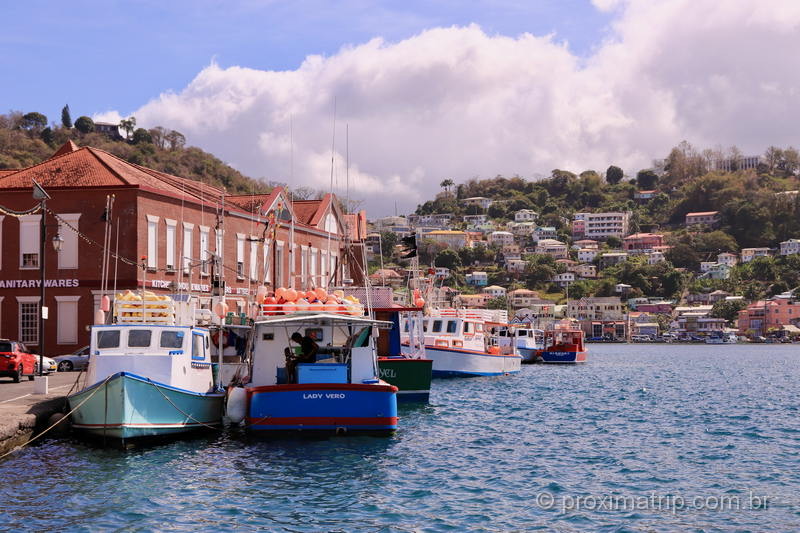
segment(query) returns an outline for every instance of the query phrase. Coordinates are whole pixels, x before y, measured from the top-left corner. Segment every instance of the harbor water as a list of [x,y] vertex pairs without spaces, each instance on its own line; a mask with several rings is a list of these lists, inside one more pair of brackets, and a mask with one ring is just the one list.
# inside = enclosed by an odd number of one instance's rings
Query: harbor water
[[317,531],[715,531],[800,530],[800,394],[800,345],[646,345],[592,344],[588,363],[580,366],[526,366],[519,375],[496,378],[434,380],[430,405],[400,407],[400,431],[392,438],[340,437],[323,440],[259,440],[228,432],[127,451],[94,448],[68,438],[50,439],[16,453],[0,463],[0,522],[5,530],[238,531],[256,530]]

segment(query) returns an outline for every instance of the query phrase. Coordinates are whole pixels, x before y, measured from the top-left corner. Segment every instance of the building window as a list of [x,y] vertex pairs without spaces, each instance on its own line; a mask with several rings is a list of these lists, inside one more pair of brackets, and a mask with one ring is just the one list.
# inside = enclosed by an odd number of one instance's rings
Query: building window
[[166,228],[166,256],[165,260],[167,270],[173,271],[175,268],[176,230],[177,221],[165,218]]
[[57,322],[57,344],[66,345],[73,345],[78,343],[78,306],[79,296],[55,296],[57,304],[56,320]]
[[236,259],[237,263],[236,268],[238,278],[243,279],[245,270],[244,264],[245,258],[245,234],[236,233],[237,241],[237,252]]
[[19,338],[20,342],[35,345],[39,345],[39,297],[17,297],[19,308]]
[[185,274],[189,274],[191,270],[192,256],[193,232],[194,224],[183,222],[183,268]]
[[159,217],[151,215],[146,215],[147,221],[147,261],[146,259],[147,268],[152,269],[157,269],[157,253],[158,241],[157,226],[159,219]]
[[310,285],[316,287],[321,286],[320,281],[317,277],[317,265],[318,251],[312,247],[310,250]]
[[284,274],[283,276],[284,268],[284,243],[279,242],[277,246],[276,256],[275,261],[275,267],[276,269],[275,273],[276,285],[279,287],[284,285]]
[[301,261],[300,276],[301,274],[300,281],[301,288],[305,288],[307,283],[308,277],[308,260],[307,256],[308,250],[306,246],[301,245],[300,256]]
[[209,275],[209,268],[208,268],[210,256],[209,247],[209,237],[210,227],[199,226],[200,234],[200,247],[199,254],[201,261],[201,275]]
[[258,281],[258,272],[257,268],[258,264],[258,246],[259,242],[257,237],[250,236],[250,257],[249,272],[249,276],[252,281]]
[[78,269],[79,254],[78,245],[79,241],[77,232],[70,228],[79,229],[79,225],[80,213],[59,214],[59,216],[65,223],[59,223],[59,233],[63,241],[61,249],[58,253],[58,269]]
[[271,259],[272,247],[276,245],[275,241],[272,241],[271,245],[266,245],[266,242],[262,248],[263,275],[263,278],[266,283],[271,283]]
[[40,228],[41,215],[28,215],[19,217],[20,225],[20,269],[39,269]]

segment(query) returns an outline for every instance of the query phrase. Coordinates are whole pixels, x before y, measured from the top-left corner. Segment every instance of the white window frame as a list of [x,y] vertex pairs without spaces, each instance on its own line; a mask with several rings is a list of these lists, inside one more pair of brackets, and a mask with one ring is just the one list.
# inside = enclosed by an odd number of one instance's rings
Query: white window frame
[[258,249],[259,241],[257,236],[250,235],[250,253],[249,276],[251,281],[258,281]]
[[238,233],[236,234],[237,244],[236,263],[236,267],[237,279],[241,280],[244,279],[245,273],[245,234]]
[[262,250],[262,263],[263,281],[266,283],[271,283],[271,257],[272,247],[276,245],[274,240],[268,245],[267,243],[263,243]]
[[[27,345],[32,345],[39,346],[40,333],[39,330],[39,316],[41,308],[39,304],[40,300],[40,296],[17,296],[16,299],[18,303],[18,333],[17,337],[19,341]],[[24,304],[32,304],[30,303],[36,304],[34,313],[35,321],[35,329],[36,335],[35,340],[30,340],[23,335],[22,310]]]
[[[38,270],[40,267],[40,248],[41,230],[40,226],[41,222],[41,215],[26,215],[18,217],[20,226],[19,233],[19,270]],[[28,266],[24,266],[23,259],[25,255],[30,255],[35,254],[37,259],[36,265]]]
[[322,285],[318,284],[317,273],[317,267],[319,251],[315,248],[311,247],[309,251],[309,258],[310,266],[309,270],[310,286],[317,287]]
[[201,265],[200,272],[202,276],[209,276],[209,270],[208,266],[210,257],[209,244],[210,227],[199,225],[200,237],[200,243],[199,256],[202,262]]
[[58,257],[58,269],[79,269],[79,238],[77,233],[70,228],[72,227],[79,230],[79,220],[82,213],[64,213],[58,215],[65,223],[59,222],[59,227],[58,231],[63,241],[61,250],[57,253]]
[[170,271],[174,271],[176,268],[175,254],[176,250],[176,235],[177,221],[172,219],[165,218],[164,220],[166,225],[165,254],[165,267]]
[[300,270],[300,288],[307,289],[308,273],[308,262],[307,255],[308,247],[304,245],[300,245],[300,257],[301,261]]
[[275,266],[276,270],[275,275],[276,283],[277,287],[285,286],[284,283],[284,262],[286,249],[285,242],[281,241],[277,241],[277,246]]
[[148,214],[146,215],[147,225],[147,268],[153,270],[157,269],[158,261],[158,224],[160,217]]
[[[56,309],[57,329],[57,344],[62,345],[74,345],[78,343],[78,302],[81,296],[55,296],[57,311]],[[62,329],[62,326],[70,326],[66,334]],[[62,306],[62,304],[71,304],[67,305]]]
[[194,224],[185,222],[183,224],[183,239],[182,246],[183,270],[185,274],[191,274],[192,254],[193,236]]

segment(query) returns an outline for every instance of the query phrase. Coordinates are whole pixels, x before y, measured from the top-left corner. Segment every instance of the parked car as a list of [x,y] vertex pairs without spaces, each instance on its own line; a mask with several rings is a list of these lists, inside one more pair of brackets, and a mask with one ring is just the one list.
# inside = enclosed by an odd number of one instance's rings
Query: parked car
[[[41,359],[43,359],[43,374],[48,374],[51,372],[57,372],[57,362],[53,359],[45,356]],[[38,375],[39,355],[34,355],[36,361],[35,372]]]
[[88,366],[89,358],[89,346],[86,346],[70,354],[57,356],[54,359],[57,365],[58,371],[62,372],[76,370],[83,370]]
[[21,381],[22,376],[27,376],[30,381],[35,380],[35,372],[36,366],[35,355],[31,353],[23,343],[6,339],[0,339],[0,376],[11,377],[16,384]]

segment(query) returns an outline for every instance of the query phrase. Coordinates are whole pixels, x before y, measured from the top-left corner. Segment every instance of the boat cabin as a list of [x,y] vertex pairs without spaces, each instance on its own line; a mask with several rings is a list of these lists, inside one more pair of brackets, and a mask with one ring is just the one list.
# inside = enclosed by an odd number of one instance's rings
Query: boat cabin
[[118,372],[128,372],[146,377],[153,381],[192,391],[208,391],[214,388],[211,368],[212,364],[208,329],[198,327],[144,324],[113,324],[91,326],[90,359],[87,385],[97,383]]
[[292,334],[297,332],[312,339],[319,347],[316,363],[298,363],[296,372],[298,384],[315,383],[377,383],[379,374],[377,363],[374,334],[378,328],[391,329],[392,323],[345,315],[322,313],[296,313],[292,315],[269,317],[254,323],[254,331],[250,387],[287,384],[285,352],[287,348],[296,353],[298,345],[291,340]]
[[421,322],[421,327],[425,340],[425,346],[477,350],[482,351],[487,348],[485,337],[485,325],[481,320],[443,316],[437,317],[425,316],[404,318],[402,328],[404,340],[408,337],[409,332],[417,327],[417,321]]
[[584,352],[584,335],[583,331],[574,329],[557,329],[546,331],[544,339],[544,349],[550,351],[557,351],[580,352]]

